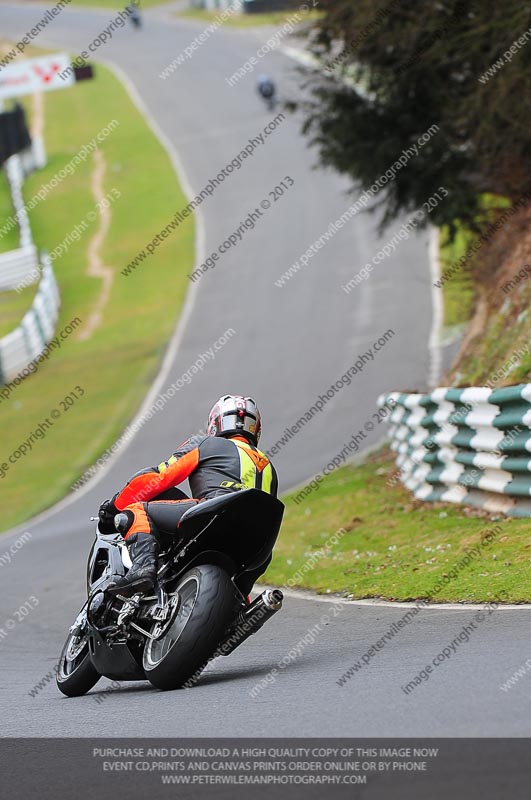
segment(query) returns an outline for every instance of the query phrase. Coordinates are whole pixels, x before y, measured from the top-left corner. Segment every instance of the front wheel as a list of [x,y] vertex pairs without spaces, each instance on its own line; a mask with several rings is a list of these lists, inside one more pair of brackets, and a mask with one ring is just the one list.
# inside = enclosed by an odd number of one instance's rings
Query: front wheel
[[58,665],[56,679],[57,685],[60,691],[67,696],[72,697],[84,695],[97,683],[101,676],[96,670],[92,664],[89,653],[88,636],[81,631],[76,624],[77,632],[70,632],[61,653]]
[[177,689],[198,676],[215,651],[229,625],[233,621],[237,607],[235,589],[227,573],[215,565],[201,565],[187,572],[176,587],[180,600],[179,610],[168,631],[159,640],[148,640],[144,649],[143,666],[147,679],[157,688],[164,690]]

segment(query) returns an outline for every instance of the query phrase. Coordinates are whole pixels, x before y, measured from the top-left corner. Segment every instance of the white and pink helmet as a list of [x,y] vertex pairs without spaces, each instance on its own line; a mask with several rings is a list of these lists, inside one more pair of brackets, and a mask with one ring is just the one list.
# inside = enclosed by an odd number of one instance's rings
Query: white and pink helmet
[[261,415],[253,398],[236,395],[225,395],[220,398],[212,408],[209,415],[207,429],[207,434],[211,436],[220,436],[241,435],[257,445],[261,434]]

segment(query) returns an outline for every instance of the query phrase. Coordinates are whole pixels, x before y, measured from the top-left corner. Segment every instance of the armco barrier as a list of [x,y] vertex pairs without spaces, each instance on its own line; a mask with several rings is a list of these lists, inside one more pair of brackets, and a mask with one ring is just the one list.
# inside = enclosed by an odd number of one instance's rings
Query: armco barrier
[[33,154],[33,150],[28,150],[25,154],[12,156],[5,162],[5,170],[11,193],[13,205],[20,232],[20,245],[22,249],[33,246],[33,240],[30,227],[29,218],[22,194],[22,188],[25,176],[35,166]]
[[43,267],[41,280],[31,308],[25,315],[21,323],[16,329],[0,339],[0,384],[10,382],[15,378],[36,358],[41,354],[53,336],[60,308],[60,298],[58,288],[51,263],[47,257],[43,255],[42,259]]
[[40,275],[38,264],[37,250],[33,244],[19,249],[0,254],[0,291],[8,291],[13,290],[20,286],[24,287],[36,282]]
[[428,394],[389,393],[378,398],[378,406],[395,405],[388,419],[390,423],[391,448],[396,452],[401,481],[420,500],[459,503],[519,517],[531,517],[531,384],[522,384],[498,389],[480,388],[439,388]]
[[14,250],[0,254],[0,291],[10,291],[20,287],[26,287],[36,282],[41,275],[38,265],[37,251],[33,241],[27,210],[25,206],[22,191],[25,175],[36,166],[32,148],[23,154],[11,156],[5,163],[4,168],[11,195],[14,213],[14,217],[17,221],[19,230],[20,249]]
[[24,204],[22,186],[26,174],[39,165],[42,166],[43,148],[38,156],[34,147],[21,154],[10,157],[5,164],[5,170],[11,193],[14,210],[20,233],[20,248],[0,255],[0,291],[10,290],[31,285],[40,279],[39,286],[30,310],[25,314],[21,323],[16,329],[0,339],[0,385],[12,381],[42,353],[53,336],[58,317],[60,305],[60,298],[57,284],[49,258],[43,254],[41,271],[36,248],[33,242],[28,214]]

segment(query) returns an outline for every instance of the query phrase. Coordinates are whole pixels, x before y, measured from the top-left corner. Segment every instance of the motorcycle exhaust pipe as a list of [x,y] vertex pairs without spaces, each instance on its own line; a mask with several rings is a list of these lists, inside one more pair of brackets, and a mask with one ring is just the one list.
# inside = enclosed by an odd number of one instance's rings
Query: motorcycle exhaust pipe
[[277,589],[272,590],[266,590],[260,595],[245,609],[240,613],[239,622],[242,626],[252,625],[254,630],[258,630],[267,620],[281,609],[283,601],[283,593]]
[[261,595],[257,600],[261,599],[266,607],[271,610],[278,611],[282,607],[283,599],[283,594],[281,590],[277,589],[263,591],[265,592]]
[[250,636],[257,632],[265,623],[281,609],[283,601],[283,593],[277,589],[272,590],[266,590],[239,614],[238,618],[225,642],[218,650],[218,655],[229,655],[237,647]]

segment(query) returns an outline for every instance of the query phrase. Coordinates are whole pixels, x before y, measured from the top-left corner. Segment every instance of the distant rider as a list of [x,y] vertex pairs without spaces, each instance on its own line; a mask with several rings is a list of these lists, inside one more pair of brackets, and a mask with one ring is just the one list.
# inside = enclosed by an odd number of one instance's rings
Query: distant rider
[[137,2],[133,2],[128,5],[126,10],[128,11],[130,19],[133,25],[138,28],[141,26],[141,18],[139,6],[139,0],[135,1]]
[[[167,461],[136,473],[114,497],[101,505],[99,512],[99,527],[102,533],[122,533],[130,554],[132,565],[126,576],[118,578],[109,587],[108,591],[126,596],[139,592],[152,591],[156,580],[159,546],[155,535],[158,531],[176,534],[179,521],[185,512],[203,500],[248,488],[256,488],[276,497],[278,486],[276,471],[266,455],[257,448],[261,430],[261,416],[253,398],[236,395],[225,395],[219,399],[210,411],[206,435],[195,435],[185,441]],[[164,492],[188,479],[194,499],[178,500],[152,500]],[[254,581],[265,570],[266,564],[253,577]]]
[[267,102],[269,108],[272,109],[275,103],[276,89],[274,82],[265,74],[260,74],[257,80],[257,89],[262,98]]

